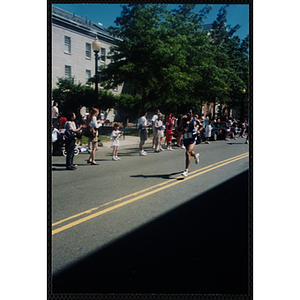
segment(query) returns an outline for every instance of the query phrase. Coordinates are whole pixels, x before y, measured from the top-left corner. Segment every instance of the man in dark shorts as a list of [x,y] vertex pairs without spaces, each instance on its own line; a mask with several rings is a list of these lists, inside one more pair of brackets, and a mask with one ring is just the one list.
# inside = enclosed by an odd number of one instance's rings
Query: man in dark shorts
[[187,177],[188,175],[188,170],[191,158],[192,155],[195,159],[195,163],[198,164],[199,162],[199,158],[200,154],[198,152],[197,155],[194,151],[195,146],[198,132],[197,132],[193,110],[191,108],[188,113],[186,118],[183,118],[180,125],[179,126],[179,131],[183,132],[183,142],[186,149],[186,161],[185,165],[186,167],[183,173],[182,172],[182,176]]

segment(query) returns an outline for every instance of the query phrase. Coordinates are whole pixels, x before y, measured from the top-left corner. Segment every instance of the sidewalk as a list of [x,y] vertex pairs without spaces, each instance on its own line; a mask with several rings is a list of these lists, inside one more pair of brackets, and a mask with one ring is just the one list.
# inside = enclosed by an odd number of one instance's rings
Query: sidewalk
[[[119,143],[119,147],[126,146],[136,146],[138,151],[138,149],[140,140],[140,138],[136,136],[132,136],[126,135],[124,140],[123,137],[120,138]],[[103,148],[111,148],[112,141],[107,141],[109,142],[103,142]],[[146,140],[145,144],[152,144],[152,137]]]

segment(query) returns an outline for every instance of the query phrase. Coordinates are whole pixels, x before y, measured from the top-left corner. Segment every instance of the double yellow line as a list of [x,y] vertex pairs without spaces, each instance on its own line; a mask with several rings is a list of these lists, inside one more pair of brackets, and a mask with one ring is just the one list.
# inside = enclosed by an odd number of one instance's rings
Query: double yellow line
[[[182,182],[182,177],[178,177],[180,178],[171,179],[167,181],[142,190],[123,197],[119,198],[115,200],[99,206],[85,211],[72,216],[52,224],[52,227],[62,224],[74,219],[78,219],[74,221],[65,225],[52,230],[52,235],[63,231],[87,221],[111,211],[119,208],[163,190],[169,188]],[[249,156],[249,152],[221,161],[211,165],[189,173],[188,177],[184,179],[184,181],[189,180],[195,177],[211,171]],[[128,200],[122,201],[128,198]],[[107,208],[103,207],[110,206]]]

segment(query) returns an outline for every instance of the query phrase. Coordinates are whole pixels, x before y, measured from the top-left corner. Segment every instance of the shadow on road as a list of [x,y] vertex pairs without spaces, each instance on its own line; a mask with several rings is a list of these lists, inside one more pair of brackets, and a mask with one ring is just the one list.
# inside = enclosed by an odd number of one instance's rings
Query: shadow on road
[[147,175],[130,175],[130,177],[139,178],[157,178],[168,179],[172,179],[172,176],[177,175],[182,173],[182,171],[179,171],[181,172],[177,172],[168,174],[163,174]]
[[53,293],[134,293],[217,294],[247,294],[249,284],[248,263],[249,256],[248,249],[248,172],[244,172],[209,191],[202,194],[151,222],[88,256],[68,268],[61,271],[53,276]]

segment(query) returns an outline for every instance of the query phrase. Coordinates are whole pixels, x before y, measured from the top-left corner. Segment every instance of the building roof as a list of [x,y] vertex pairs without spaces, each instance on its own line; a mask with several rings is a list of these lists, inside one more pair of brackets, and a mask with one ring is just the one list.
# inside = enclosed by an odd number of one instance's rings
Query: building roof
[[95,37],[96,35],[102,39],[106,39],[111,42],[118,38],[113,37],[110,31],[105,27],[101,24],[92,22],[86,18],[81,17],[57,7],[52,4],[52,22],[58,24],[71,28],[76,29],[76,30],[91,36],[91,37]]
[[[63,26],[75,29],[84,33],[92,37],[98,36],[100,38],[108,41],[114,43],[115,40],[120,40],[117,38],[112,36],[111,32],[105,27],[101,24],[92,22],[86,18],[81,17],[73,13],[64,10],[53,5],[52,6],[52,22],[63,25]],[[203,30],[211,30],[213,24],[205,24],[201,26],[203,26]]]

